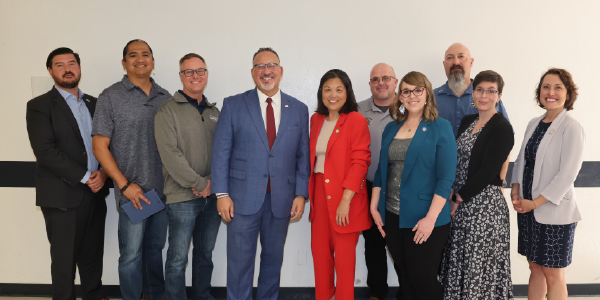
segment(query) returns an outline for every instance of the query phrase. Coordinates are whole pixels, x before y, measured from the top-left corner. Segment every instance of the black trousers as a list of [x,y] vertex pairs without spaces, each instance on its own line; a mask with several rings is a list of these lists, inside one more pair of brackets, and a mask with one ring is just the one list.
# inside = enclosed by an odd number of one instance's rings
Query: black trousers
[[450,224],[448,224],[434,228],[428,240],[422,244],[416,244],[413,240],[415,233],[411,228],[399,228],[399,216],[386,211],[386,219],[385,224],[386,240],[400,283],[397,299],[412,300],[442,300],[444,295],[443,287],[438,280],[438,275],[443,253],[449,237],[450,228]]
[[[363,233],[365,249],[365,259],[368,273],[367,276],[367,284],[370,289],[370,295],[382,300],[386,298],[388,291],[387,277],[388,273],[386,247],[386,242],[373,221],[373,227],[362,232]],[[372,187],[373,183],[371,181],[367,181],[367,191],[369,202],[370,203],[372,192]]]
[[79,269],[83,300],[98,300],[105,297],[101,280],[103,268],[103,260],[105,221],[107,210],[105,199],[95,194],[86,186],[83,198],[79,207],[66,209],[41,207],[45,220],[47,236],[50,243],[52,284],[53,288],[53,300],[75,300],[75,268]]

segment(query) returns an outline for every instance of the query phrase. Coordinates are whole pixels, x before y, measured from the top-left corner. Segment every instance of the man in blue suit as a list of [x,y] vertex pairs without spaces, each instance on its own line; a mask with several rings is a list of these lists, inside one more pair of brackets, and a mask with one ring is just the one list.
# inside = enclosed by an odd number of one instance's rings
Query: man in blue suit
[[304,103],[278,90],[283,71],[277,54],[272,48],[260,48],[254,55],[251,72],[256,88],[225,99],[215,131],[212,156],[211,177],[212,190],[217,194],[217,211],[227,223],[227,291],[229,300],[252,299],[252,291],[257,241],[260,232],[261,252],[260,270],[256,299],[278,299],[284,245],[290,221],[301,217],[308,194],[308,183],[310,172],[308,124],[308,108]]

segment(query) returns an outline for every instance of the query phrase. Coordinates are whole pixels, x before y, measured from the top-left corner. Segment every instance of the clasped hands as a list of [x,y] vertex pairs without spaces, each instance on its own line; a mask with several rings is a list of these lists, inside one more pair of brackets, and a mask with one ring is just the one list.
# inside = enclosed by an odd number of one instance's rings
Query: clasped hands
[[97,193],[104,185],[106,181],[107,177],[106,172],[102,169],[92,172],[86,184],[87,185],[89,186],[93,193]]
[[[227,222],[231,222],[231,221],[234,216],[234,204],[230,196],[225,196],[217,199],[217,210],[222,219]],[[306,200],[304,196],[299,195],[294,198],[290,214],[291,216],[290,221],[300,219],[304,211],[305,205]]]

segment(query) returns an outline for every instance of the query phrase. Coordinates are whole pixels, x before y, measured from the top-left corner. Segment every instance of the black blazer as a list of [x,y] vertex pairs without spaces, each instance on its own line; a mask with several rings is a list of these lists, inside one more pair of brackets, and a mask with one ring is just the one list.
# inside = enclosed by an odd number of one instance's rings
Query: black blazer
[[[29,138],[31,146],[36,157],[36,205],[41,207],[70,208],[79,206],[85,189],[90,188],[80,182],[87,171],[87,154],[81,134],[75,118],[69,106],[59,92],[53,87],[50,91],[31,100],[27,104],[26,119]],[[83,98],[92,118],[94,114],[97,99],[84,94]],[[108,195],[108,187],[106,184],[96,195],[103,198]]]
[[[483,128],[473,146],[469,162],[467,180],[465,184],[460,190],[454,192],[459,194],[464,201],[468,201],[484,189],[489,184],[498,186],[502,186],[502,181],[500,177],[500,172],[503,164],[507,159],[514,144],[514,134],[511,124],[506,120],[502,114],[496,113]],[[461,135],[479,115],[473,114],[464,117],[461,122],[458,132],[457,137]]]

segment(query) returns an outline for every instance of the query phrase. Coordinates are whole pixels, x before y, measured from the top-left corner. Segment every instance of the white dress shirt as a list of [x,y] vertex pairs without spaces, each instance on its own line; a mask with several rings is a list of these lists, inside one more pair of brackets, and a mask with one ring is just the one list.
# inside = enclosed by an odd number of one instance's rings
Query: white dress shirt
[[261,111],[265,128],[267,128],[266,117],[266,112],[268,104],[267,101],[267,97],[272,99],[271,105],[272,104],[274,114],[276,134],[278,132],[278,128],[280,123],[281,109],[281,94],[279,89],[276,94],[271,97],[267,96],[258,89],[257,90],[259,101],[261,107]]

